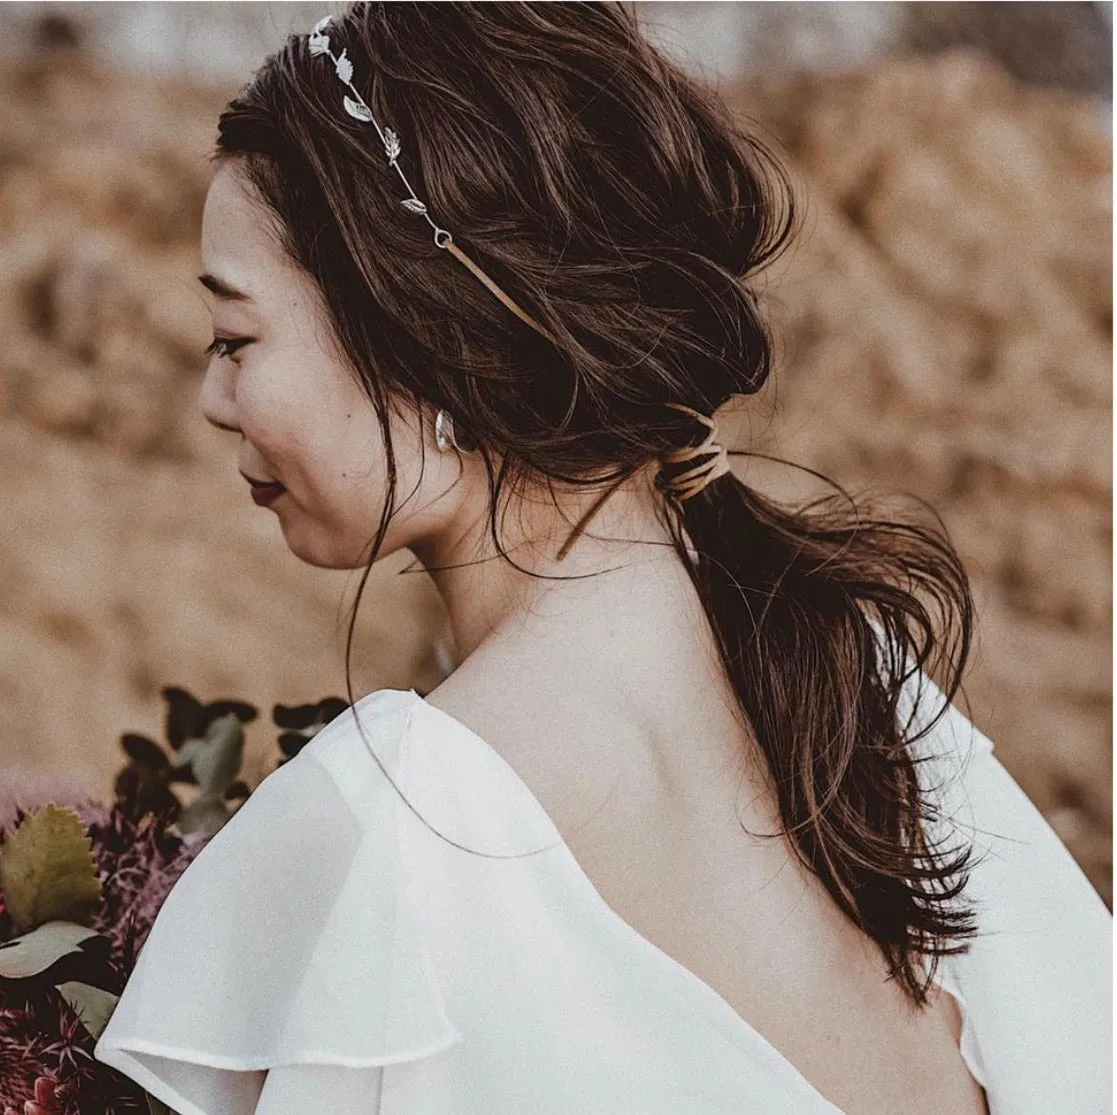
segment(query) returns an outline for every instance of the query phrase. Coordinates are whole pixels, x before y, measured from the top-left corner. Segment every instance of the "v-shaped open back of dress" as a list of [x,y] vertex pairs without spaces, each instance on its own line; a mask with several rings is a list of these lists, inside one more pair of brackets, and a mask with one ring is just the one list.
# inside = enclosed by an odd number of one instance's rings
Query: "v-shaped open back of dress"
[[[161,911],[96,1052],[183,1115],[298,1115],[324,1109],[335,1115],[586,1115],[708,1115],[758,1111],[795,1115],[842,1115],[710,986],[631,929],[600,897],[534,795],[492,746],[410,689],[371,693],[336,719],[260,785],[184,873]],[[980,909],[981,933],[966,956],[949,958],[941,979],[962,1010],[961,1056],[988,1094],[990,1115],[1099,1114],[1110,1106],[1109,913],[1053,832],[992,754],[992,745],[953,709],[922,742],[950,773],[946,813],[988,853],[972,873],[968,892]]]

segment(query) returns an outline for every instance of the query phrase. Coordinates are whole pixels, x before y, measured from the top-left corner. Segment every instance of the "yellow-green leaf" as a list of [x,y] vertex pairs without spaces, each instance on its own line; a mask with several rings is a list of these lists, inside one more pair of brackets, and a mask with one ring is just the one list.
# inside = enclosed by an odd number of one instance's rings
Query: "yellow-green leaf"
[[30,814],[0,844],[0,885],[18,933],[25,933],[49,921],[63,920],[87,925],[101,896],[101,884],[91,852],[91,841],[78,814],[74,810],[51,803]]

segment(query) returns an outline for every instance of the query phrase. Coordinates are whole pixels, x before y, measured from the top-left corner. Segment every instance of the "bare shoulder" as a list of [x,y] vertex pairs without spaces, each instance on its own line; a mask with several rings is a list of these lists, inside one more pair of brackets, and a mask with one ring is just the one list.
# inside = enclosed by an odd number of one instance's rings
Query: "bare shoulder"
[[427,696],[430,703],[466,726],[501,755],[538,799],[565,837],[577,837],[586,853],[593,833],[615,844],[616,834],[606,822],[606,814],[633,836],[668,799],[712,803],[718,810],[737,787],[744,750],[738,724],[720,702],[702,696],[701,687],[677,685],[636,686],[609,676],[606,666],[592,674],[573,668],[528,667],[524,656],[492,655],[483,660],[471,658]]
[[427,695],[426,700],[462,722],[508,758],[529,749],[535,751],[548,732],[591,731],[612,715],[596,695],[573,682],[562,683],[552,674],[547,677],[528,677],[520,670],[495,659],[487,664],[465,663]]
[[533,792],[560,828],[584,818],[585,803],[600,795],[602,781],[610,776],[608,749],[601,744],[625,729],[622,718],[592,691],[571,681],[563,683],[553,674],[546,678],[525,678],[522,668],[493,658],[483,664],[465,663],[426,696],[427,702],[446,713],[475,733],[505,760]]

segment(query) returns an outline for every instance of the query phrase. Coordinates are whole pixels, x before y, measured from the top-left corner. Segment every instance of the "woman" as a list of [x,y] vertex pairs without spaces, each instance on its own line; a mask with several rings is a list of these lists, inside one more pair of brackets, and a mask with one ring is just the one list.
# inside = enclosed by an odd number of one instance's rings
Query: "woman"
[[237,466],[300,560],[328,568],[359,568],[406,546],[431,573],[450,611],[460,664],[431,694],[386,689],[364,696],[262,785],[191,866],[168,899],[96,1052],[184,1115],[330,1113],[734,1113],[967,1115],[1102,1111],[1108,1104],[1108,913],[1072,859],[969,723],[952,705],[970,646],[972,604],[964,571],[946,540],[918,525],[867,519],[838,502],[793,512],[769,502],[730,473],[714,411],[766,383],[771,351],[750,279],[786,243],[795,222],[783,175],[763,147],[739,133],[724,108],[651,49],[620,5],[359,5],[288,42],[223,114],[203,229],[204,283],[214,294],[214,339],[200,403],[208,421],[239,436]]

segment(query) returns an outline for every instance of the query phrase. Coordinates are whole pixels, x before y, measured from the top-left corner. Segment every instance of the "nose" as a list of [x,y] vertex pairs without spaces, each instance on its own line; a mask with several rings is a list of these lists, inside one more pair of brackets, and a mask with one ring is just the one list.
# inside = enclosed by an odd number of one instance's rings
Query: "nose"
[[232,371],[228,361],[212,361],[208,367],[200,387],[198,399],[200,409],[207,422],[219,429],[239,433],[239,427],[236,423],[235,402],[232,387]]

